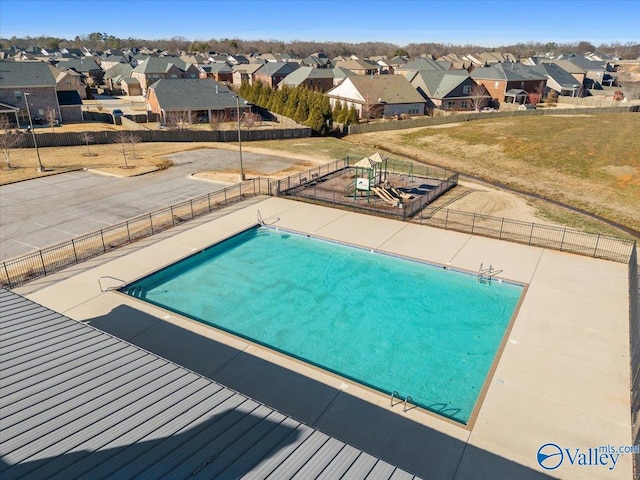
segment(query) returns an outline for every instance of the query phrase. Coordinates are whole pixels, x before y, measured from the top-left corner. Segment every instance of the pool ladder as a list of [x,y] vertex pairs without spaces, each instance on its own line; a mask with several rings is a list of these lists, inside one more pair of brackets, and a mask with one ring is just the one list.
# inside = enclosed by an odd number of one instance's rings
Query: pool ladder
[[481,263],[478,272],[477,279],[478,283],[486,284],[490,285],[492,280],[493,276],[499,274],[504,270],[494,270],[491,264],[488,268],[483,268],[483,263]]
[[[405,397],[403,404],[403,412],[407,412],[405,411],[412,409],[410,408],[415,408],[414,402],[411,396],[409,395]],[[401,402],[402,400],[398,391],[393,391],[391,395],[390,402],[390,406],[392,407],[397,404]],[[414,405],[414,407],[408,408],[407,407],[407,403]],[[398,402],[394,404],[394,398],[398,398]]]

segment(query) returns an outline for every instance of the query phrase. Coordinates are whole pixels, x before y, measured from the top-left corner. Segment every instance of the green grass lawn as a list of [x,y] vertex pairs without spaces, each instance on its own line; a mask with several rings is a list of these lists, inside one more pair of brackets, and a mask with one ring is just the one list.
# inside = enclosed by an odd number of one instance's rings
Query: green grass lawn
[[441,127],[430,127],[411,130],[354,135],[349,139],[361,143],[369,143],[412,155],[428,163],[440,164],[461,172],[500,182],[512,187],[535,193],[579,207],[640,231],[640,114],[629,113],[591,116],[536,116],[480,120]]

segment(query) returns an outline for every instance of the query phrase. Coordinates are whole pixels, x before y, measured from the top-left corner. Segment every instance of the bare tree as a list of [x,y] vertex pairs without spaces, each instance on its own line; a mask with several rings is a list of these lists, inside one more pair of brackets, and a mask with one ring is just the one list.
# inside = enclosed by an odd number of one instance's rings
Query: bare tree
[[47,122],[51,127],[54,132],[57,118],[57,114],[56,109],[50,106],[45,110],[45,118]]
[[11,124],[5,114],[0,117],[0,150],[2,151],[3,157],[6,163],[6,168],[8,169],[12,168],[10,161],[10,154],[12,149],[20,145],[23,141],[22,134],[13,129]]
[[476,84],[471,87],[469,95],[472,107],[476,112],[480,112],[483,107],[488,106],[490,99],[487,89],[481,84]]
[[94,136],[88,132],[83,132],[78,134],[78,136],[81,140],[83,142],[86,144],[88,153],[86,154],[89,156],[95,156],[91,153],[90,149],[89,144],[94,142]]
[[248,129],[258,126],[261,120],[261,116],[257,113],[247,112],[241,115],[241,121],[242,125]]
[[191,125],[191,117],[190,112],[186,111],[178,111],[174,112],[170,112],[167,116],[167,125],[169,129],[179,131],[185,131],[189,129]]
[[124,168],[130,168],[127,161],[126,151],[126,147],[130,142],[130,137],[129,132],[121,131],[115,136],[114,143],[118,144],[121,148],[122,153],[125,165]]
[[129,132],[129,142],[130,142],[132,146],[133,158],[134,160],[137,159],[135,148],[136,144],[141,142],[141,138],[133,133],[134,132]]

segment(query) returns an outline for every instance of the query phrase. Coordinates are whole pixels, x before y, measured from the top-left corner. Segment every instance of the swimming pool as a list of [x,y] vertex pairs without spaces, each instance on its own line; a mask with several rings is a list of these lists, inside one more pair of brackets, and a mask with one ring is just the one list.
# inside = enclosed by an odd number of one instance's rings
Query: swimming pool
[[415,404],[462,423],[468,422],[523,290],[522,286],[506,283],[479,284],[474,276],[383,254],[268,228],[250,229],[131,284],[122,290],[127,294],[245,338],[388,394],[396,390],[402,398],[411,395]]

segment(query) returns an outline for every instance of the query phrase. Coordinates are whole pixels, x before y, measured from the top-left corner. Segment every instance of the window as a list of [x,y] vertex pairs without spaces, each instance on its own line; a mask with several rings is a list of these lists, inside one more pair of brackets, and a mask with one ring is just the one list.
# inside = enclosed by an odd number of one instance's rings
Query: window
[[15,96],[16,100],[22,100],[23,95],[21,91],[15,91]]
[[521,85],[521,87],[523,90],[525,86],[525,82],[523,81],[522,81],[520,87]]
[[461,103],[461,107],[462,109],[466,109],[468,106],[468,102],[465,100],[464,99]]
[[499,83],[497,80],[494,84],[494,88],[499,88]]
[[446,109],[453,109],[455,106],[455,101],[448,101],[446,105]]
[[176,74],[171,74],[171,78],[176,79],[174,78],[178,78],[178,75]]
[[466,85],[464,86],[463,87],[463,94],[469,94],[471,91],[471,87],[470,85]]

